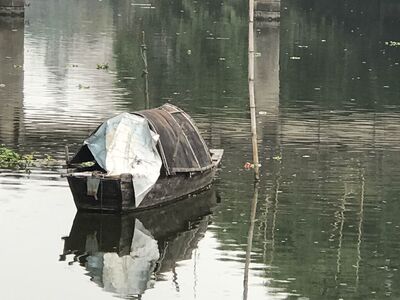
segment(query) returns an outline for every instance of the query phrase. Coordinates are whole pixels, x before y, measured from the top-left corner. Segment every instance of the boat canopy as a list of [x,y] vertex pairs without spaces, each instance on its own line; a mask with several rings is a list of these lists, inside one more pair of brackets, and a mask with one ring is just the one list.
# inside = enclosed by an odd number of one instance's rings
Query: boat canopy
[[[191,172],[204,171],[213,167],[210,153],[205,143],[193,121],[182,109],[170,104],[165,104],[158,108],[136,112],[129,115],[145,118],[147,121],[150,130],[158,136],[157,149],[161,158],[162,164],[167,175],[173,175],[180,172]],[[93,160],[96,160],[102,168],[109,172],[99,160],[93,156],[93,146],[88,148],[88,144],[94,144],[90,142],[97,134],[101,127],[101,125],[87,140],[70,162],[71,164],[80,163]],[[100,139],[106,139],[108,135],[103,135],[95,143],[106,143]],[[125,141],[127,145],[120,145],[121,150],[133,141]],[[132,134],[138,129],[132,128]],[[122,165],[114,160],[115,164]],[[133,124],[130,126],[137,126]]]
[[190,116],[176,106],[169,104],[165,104],[158,108],[138,112],[134,114],[142,116],[148,120],[151,130],[158,134],[159,138],[157,147],[159,151],[166,173],[170,175],[180,172],[190,172],[203,171],[212,168],[212,162],[209,150]]

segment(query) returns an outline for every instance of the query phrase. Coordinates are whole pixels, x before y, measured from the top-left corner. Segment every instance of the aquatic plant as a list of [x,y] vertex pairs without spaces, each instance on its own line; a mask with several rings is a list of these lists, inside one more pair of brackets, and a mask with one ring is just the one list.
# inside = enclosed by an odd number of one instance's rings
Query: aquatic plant
[[81,167],[91,167],[95,165],[95,162],[93,161],[89,161],[87,162],[83,162],[78,165]]
[[17,169],[27,169],[31,166],[32,166],[34,160],[34,156],[33,154],[21,155],[16,152],[13,150],[8,148],[4,145],[0,145],[0,168]]

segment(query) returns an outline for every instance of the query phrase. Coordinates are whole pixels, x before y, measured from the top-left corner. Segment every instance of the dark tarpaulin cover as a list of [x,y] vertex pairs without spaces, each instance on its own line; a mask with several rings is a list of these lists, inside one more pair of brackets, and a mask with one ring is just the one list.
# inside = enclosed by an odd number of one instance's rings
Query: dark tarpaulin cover
[[212,160],[208,149],[196,126],[190,117],[183,111],[177,107],[170,104],[166,104],[158,108],[134,113],[144,117],[148,120],[152,130],[161,136],[158,143],[158,148],[167,174],[174,174],[178,172],[188,172],[203,171],[212,167]]

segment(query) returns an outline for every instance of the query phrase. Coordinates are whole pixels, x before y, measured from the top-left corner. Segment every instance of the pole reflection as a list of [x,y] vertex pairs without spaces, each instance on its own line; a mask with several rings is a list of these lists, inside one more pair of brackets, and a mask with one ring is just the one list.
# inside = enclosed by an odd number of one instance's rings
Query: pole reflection
[[254,232],[254,228],[256,217],[257,205],[259,188],[259,184],[257,181],[254,186],[254,190],[253,197],[251,203],[251,207],[250,222],[247,240],[247,245],[246,256],[244,273],[243,286],[243,300],[247,300],[248,298],[248,285],[249,271],[251,256],[252,245]]
[[0,17],[0,106],[0,142],[16,146],[19,144],[23,114],[22,112],[23,106],[23,96],[24,74],[23,66],[24,64],[24,18]]

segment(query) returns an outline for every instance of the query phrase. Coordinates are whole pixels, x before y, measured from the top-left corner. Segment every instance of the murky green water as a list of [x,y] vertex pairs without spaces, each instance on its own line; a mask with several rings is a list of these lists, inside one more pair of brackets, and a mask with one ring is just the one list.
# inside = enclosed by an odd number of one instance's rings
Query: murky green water
[[[254,195],[252,173],[243,169],[244,162],[251,160],[247,90],[247,43],[246,2],[232,0],[223,2],[179,1],[72,1],[34,0],[27,9],[25,23],[0,19],[0,142],[24,153],[36,152],[38,156],[50,155],[62,160],[65,143],[75,149],[101,121],[120,112],[144,109],[142,66],[139,52],[141,31],[145,31],[149,54],[151,107],[170,102],[183,108],[195,119],[210,147],[225,149],[222,169],[213,190],[197,198],[196,207],[189,201],[157,212],[159,219],[151,215],[105,218],[77,215],[68,186],[57,169],[34,170],[29,174],[0,170],[0,265],[1,299],[108,299],[143,294],[141,299],[242,299],[245,291],[243,285],[252,200]],[[256,48],[258,53],[256,64],[259,143],[262,160],[262,178],[257,190],[257,206],[248,277],[248,299],[400,299],[400,220],[400,170],[400,48],[389,41],[400,41],[400,5],[395,1],[305,1],[283,0],[280,24],[257,23]],[[127,252],[131,244],[140,246],[136,237],[149,236],[148,245],[153,245],[153,263],[133,264]],[[97,64],[109,64],[109,70],[97,70]]]

